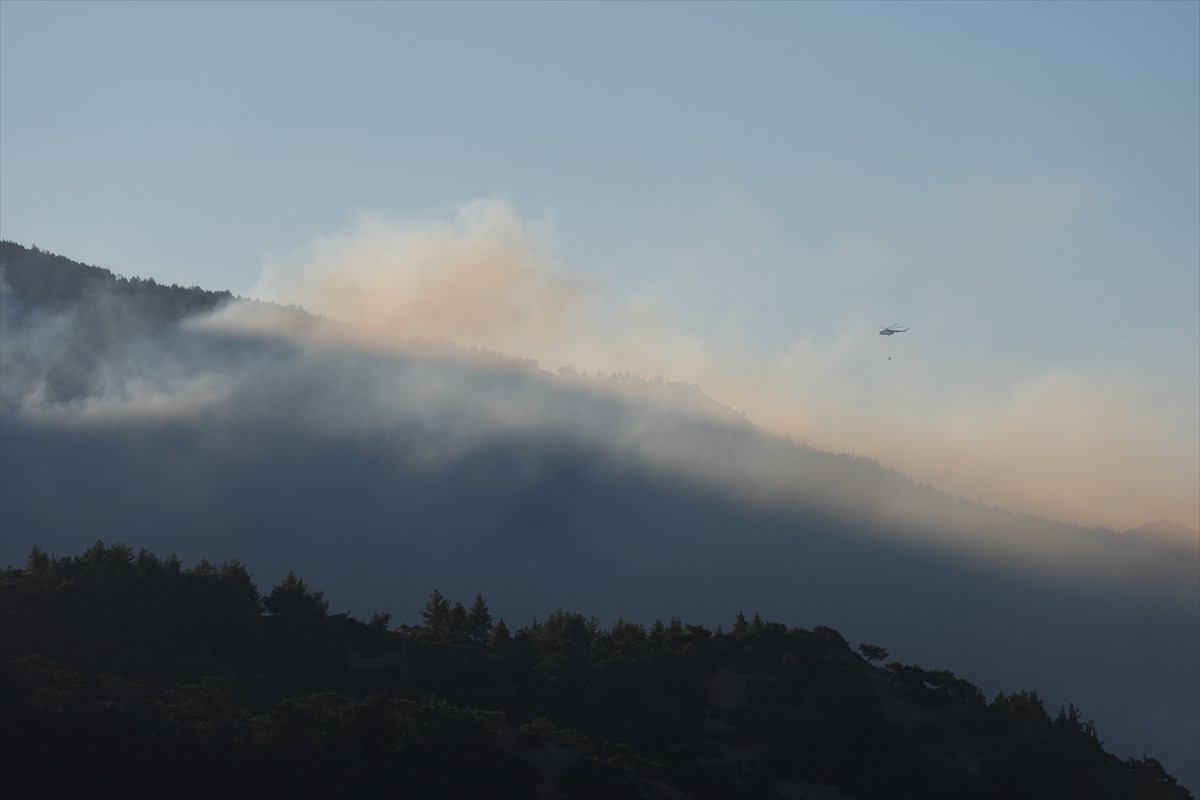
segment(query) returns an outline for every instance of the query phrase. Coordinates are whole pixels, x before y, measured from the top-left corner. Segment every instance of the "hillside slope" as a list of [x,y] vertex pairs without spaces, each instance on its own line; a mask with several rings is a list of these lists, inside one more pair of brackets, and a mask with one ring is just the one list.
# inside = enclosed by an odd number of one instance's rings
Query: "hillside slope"
[[34,549],[25,567],[0,574],[0,640],[3,644],[0,785],[8,796],[73,796],[98,789],[124,796],[342,797],[739,798],[1190,798],[1154,758],[1119,759],[1104,750],[1094,728],[1073,705],[1050,716],[1036,690],[996,696],[989,704],[975,685],[950,673],[897,663],[871,668],[832,628],[801,629],[738,614],[729,633],[673,620],[648,626],[620,621],[605,629],[594,619],[559,609],[512,632],[479,595],[469,610],[434,590],[421,612],[426,625],[389,627],[378,613],[369,624],[327,612],[323,594],[291,575],[263,597],[238,562],[190,567],[141,550],[97,544],[78,557],[51,558]]
[[766,434],[690,390],[627,379],[549,375],[526,362],[439,345],[391,350],[364,347],[297,310],[235,301],[224,294],[120,280],[104,271],[6,243],[0,249],[0,561],[20,564],[34,544],[56,553],[79,552],[100,537],[195,559],[235,557],[269,581],[294,568],[325,589],[336,610],[413,609],[433,584],[461,597],[480,591],[515,618],[529,618],[556,604],[646,623],[651,612],[714,624],[738,607],[795,625],[834,624],[853,639],[881,641],[903,658],[973,676],[989,694],[1038,686],[1051,707],[1070,702],[1089,710],[1107,744],[1121,756],[1154,752],[1190,787],[1200,782],[1200,561],[1194,551],[1158,537],[1082,529],[974,504],[921,486],[866,459],[825,453]]

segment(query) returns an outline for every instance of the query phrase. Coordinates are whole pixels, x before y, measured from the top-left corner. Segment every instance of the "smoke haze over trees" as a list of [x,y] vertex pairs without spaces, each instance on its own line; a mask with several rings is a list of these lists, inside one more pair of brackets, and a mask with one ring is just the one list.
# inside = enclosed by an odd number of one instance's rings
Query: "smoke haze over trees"
[[[883,642],[897,658],[971,676],[989,696],[1037,686],[1049,708],[1073,702],[1094,718],[1108,748],[1122,757],[1153,753],[1188,787],[1200,785],[1200,558],[1180,538],[1080,528],[964,501],[863,459],[828,453],[767,434],[690,386],[616,375],[549,374],[530,362],[441,342],[360,343],[345,324],[224,294],[117,278],[106,272],[5,241],[0,252],[0,560],[19,565],[35,545],[55,554],[80,552],[98,538],[194,560],[236,558],[261,581],[285,583],[289,569],[321,589],[331,612],[411,612],[439,585],[449,597],[483,596],[511,620],[526,620],[555,607],[587,609],[607,625],[620,618],[648,624],[645,614],[676,616],[712,626],[740,607],[795,625],[833,624],[855,641]],[[292,584],[292,600],[308,590]]]

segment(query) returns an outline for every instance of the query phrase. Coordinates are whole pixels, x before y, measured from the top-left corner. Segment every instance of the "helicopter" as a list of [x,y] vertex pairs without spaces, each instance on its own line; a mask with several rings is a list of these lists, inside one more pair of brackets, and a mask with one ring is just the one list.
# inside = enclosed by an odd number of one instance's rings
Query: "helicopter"
[[897,325],[890,325],[892,326],[882,327],[878,334],[882,336],[891,336],[897,333],[907,332],[910,329],[907,327],[901,328]]

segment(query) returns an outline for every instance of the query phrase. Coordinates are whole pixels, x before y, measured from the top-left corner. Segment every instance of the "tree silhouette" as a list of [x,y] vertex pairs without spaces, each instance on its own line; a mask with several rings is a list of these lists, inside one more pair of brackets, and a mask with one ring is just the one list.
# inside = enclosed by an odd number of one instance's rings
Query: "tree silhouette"
[[492,618],[487,605],[482,595],[477,594],[471,607],[467,614],[466,625],[466,632],[470,638],[476,641],[483,641],[492,627]]
[[[76,558],[55,558],[35,548],[25,569],[0,569],[0,796],[79,796],[98,785],[121,796],[170,796],[188,800],[217,796],[360,797],[777,797],[780,782],[825,783],[847,797],[1099,797],[1183,800],[1191,795],[1152,757],[1122,760],[1104,751],[1092,724],[1071,704],[1050,719],[1036,690],[998,696],[989,707],[976,686],[946,671],[891,664],[895,681],[872,680],[866,663],[887,657],[885,648],[864,642],[854,651],[832,627],[807,630],[738,614],[743,636],[716,633],[673,617],[650,628],[618,619],[607,631],[593,618],[560,609],[511,635],[502,617],[478,636],[491,613],[479,594],[469,610],[434,590],[421,614],[431,630],[388,627],[387,615],[377,613],[370,623],[328,613],[324,597],[291,572],[263,601],[238,561],[181,570],[178,560],[100,543]],[[558,766],[543,773],[548,746]],[[952,751],[973,753],[969,766]],[[728,759],[732,747],[747,760]]]
[[450,609],[447,626],[448,632],[454,635],[459,636],[467,633],[468,618],[466,609],[460,601],[454,601]]
[[499,647],[508,644],[511,640],[511,634],[503,617],[501,617],[492,627],[488,633],[487,640],[489,645],[493,647]]
[[449,626],[451,611],[450,602],[436,587],[431,593],[425,605],[420,612],[421,617],[428,628],[437,633],[445,633]]
[[858,648],[859,653],[870,663],[877,660],[881,661],[887,659],[889,655],[889,651],[885,648],[881,646],[869,643],[861,643]]
[[322,619],[327,615],[328,604],[323,598],[323,591],[311,591],[303,580],[295,575],[293,571],[289,571],[283,582],[274,587],[264,602],[267,611],[281,618],[300,621],[310,621]]

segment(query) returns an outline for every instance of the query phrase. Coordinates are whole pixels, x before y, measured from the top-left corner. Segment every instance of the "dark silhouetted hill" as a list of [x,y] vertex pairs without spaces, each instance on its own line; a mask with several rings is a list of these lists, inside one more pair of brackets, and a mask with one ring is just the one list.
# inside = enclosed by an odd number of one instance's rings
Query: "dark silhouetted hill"
[[82,302],[106,295],[118,297],[133,305],[133,310],[141,319],[163,325],[180,320],[190,315],[211,311],[222,303],[234,297],[230,291],[208,291],[196,286],[186,288],[176,285],[166,286],[149,279],[121,277],[101,268],[76,262],[34,247],[28,248],[10,241],[1,241],[0,246],[0,262],[4,282],[10,291],[30,304],[57,311],[69,309]]
[[1095,728],[1073,705],[1049,714],[1037,690],[999,694],[989,703],[977,686],[947,671],[894,663],[885,668],[869,666],[832,627],[804,629],[738,613],[729,632],[672,620],[645,625],[618,620],[606,628],[594,618],[559,609],[512,632],[478,594],[470,609],[434,590],[420,613],[426,625],[389,627],[388,616],[376,613],[368,623],[328,611],[322,594],[293,573],[262,596],[240,561],[182,567],[178,559],[99,542],[77,557],[56,557],[34,548],[24,568],[0,572],[1,653],[0,786],[6,796],[310,797],[773,798],[1190,798],[1153,757],[1120,759],[1104,750]]
[[432,585],[461,598],[481,592],[513,619],[530,619],[555,607],[589,609],[608,627],[620,618],[649,627],[652,613],[714,625],[740,607],[797,625],[833,624],[854,641],[882,641],[902,659],[971,676],[989,697],[1037,686],[1048,709],[1074,703],[1094,718],[1110,750],[1123,757],[1152,752],[1188,787],[1200,786],[1200,556],[1181,539],[1080,528],[985,506],[923,486],[866,458],[826,453],[767,434],[692,388],[621,376],[552,375],[518,360],[443,345],[399,348],[362,345],[303,312],[196,290],[156,287],[5,242],[0,256],[0,563],[22,563],[34,545],[54,553],[80,553],[100,538],[196,561],[212,554],[239,559],[247,571],[274,582],[293,569],[320,586],[334,611],[413,609]]

